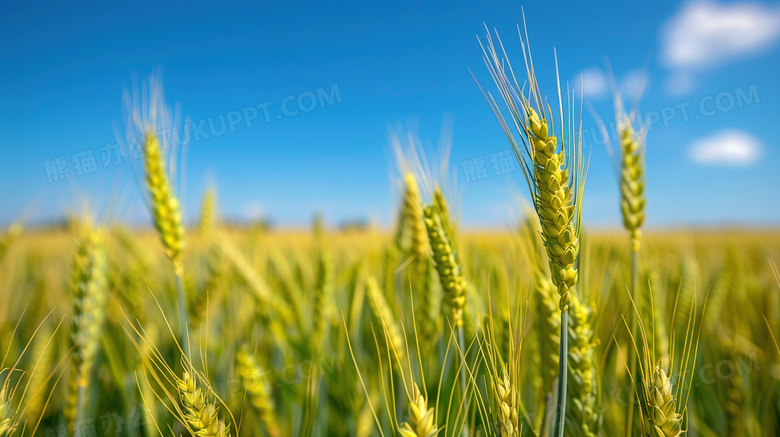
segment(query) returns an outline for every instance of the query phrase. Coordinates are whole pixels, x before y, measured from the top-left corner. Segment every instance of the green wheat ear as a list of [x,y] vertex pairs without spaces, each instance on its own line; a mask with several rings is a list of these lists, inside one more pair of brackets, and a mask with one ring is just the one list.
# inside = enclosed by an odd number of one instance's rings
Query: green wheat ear
[[228,427],[220,417],[218,407],[215,401],[211,400],[210,390],[201,388],[197,382],[198,377],[193,368],[182,359],[184,369],[182,377],[176,381],[179,392],[183,418],[188,428],[197,437],[227,437],[231,435]]
[[624,227],[631,233],[632,251],[638,251],[641,243],[641,228],[645,219],[645,208],[646,204],[645,191],[644,163],[643,148],[641,144],[643,138],[634,131],[630,124],[625,123],[620,132],[621,168],[620,188],[621,194],[621,209]]
[[[567,369],[568,305],[571,299],[571,291],[577,283],[578,271],[575,263],[578,257],[581,222],[582,198],[586,176],[586,166],[582,157],[582,140],[575,132],[581,129],[581,121],[575,121],[574,98],[566,92],[568,108],[564,108],[560,83],[558,83],[558,102],[560,114],[558,121],[560,140],[556,135],[551,111],[539,88],[530,51],[521,37],[530,96],[526,96],[519,86],[502,44],[502,56],[498,54],[490,33],[487,37],[487,48],[483,45],[484,60],[510,115],[511,121],[505,118],[499,105],[489,92],[483,92],[499,122],[516,156],[525,177],[542,230],[541,235],[546,249],[552,281],[559,295],[558,305],[561,315],[558,398],[555,415],[555,436],[563,437],[565,429],[565,411],[567,391]],[[564,113],[568,115],[569,119],[564,119]]]
[[442,289],[451,309],[453,318],[453,325],[457,327],[463,326],[463,313],[466,300],[466,291],[467,283],[459,259],[457,252],[454,247],[452,239],[443,222],[439,209],[434,206],[429,206],[424,209],[425,222],[431,247],[433,252],[434,263],[437,271]]
[[647,403],[648,414],[647,421],[653,436],[658,437],[676,437],[683,434],[682,427],[682,414],[678,412],[677,400],[673,393],[672,384],[662,366],[659,364],[655,367],[652,380],[648,382],[646,387],[647,395],[646,403]]
[[528,138],[532,148],[531,161],[527,164],[532,168],[534,200],[542,228],[542,235],[548,257],[553,284],[557,287],[559,297],[559,310],[566,311],[570,298],[569,292],[577,282],[578,274],[575,264],[579,247],[579,228],[577,218],[579,205],[573,193],[574,186],[569,179],[569,167],[566,161],[565,149],[559,149],[557,138],[550,132],[546,119],[540,117],[534,109],[527,105],[527,126]]
[[183,225],[179,202],[174,194],[165,170],[163,155],[158,138],[152,131],[145,133],[144,147],[145,153],[144,165],[146,175],[145,179],[150,198],[151,207],[155,226],[158,232],[167,257],[173,262],[178,275],[180,274],[181,266],[180,258],[185,245],[185,230]]

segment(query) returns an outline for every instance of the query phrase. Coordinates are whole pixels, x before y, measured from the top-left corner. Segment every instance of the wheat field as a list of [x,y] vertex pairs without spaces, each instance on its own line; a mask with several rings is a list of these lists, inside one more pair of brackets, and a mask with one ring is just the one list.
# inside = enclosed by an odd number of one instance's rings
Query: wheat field
[[478,232],[461,229],[452,205],[461,202],[443,181],[433,178],[421,151],[401,137],[393,143],[399,200],[394,228],[332,229],[317,215],[308,231],[227,224],[220,215],[217,190],[203,192],[197,223],[185,223],[170,162],[178,157],[154,135],[166,114],[158,102],[132,113],[130,128],[143,137],[146,152],[139,186],[147,198],[151,220],[146,227],[132,227],[94,211],[70,218],[61,227],[26,229],[15,223],[0,238],[0,436],[376,436],[780,436],[780,278],[775,263],[780,257],[780,234],[775,231],[642,231],[646,213],[643,136],[620,106],[615,109],[621,132],[616,154],[623,230],[591,230],[581,221],[588,164],[567,109],[551,110],[544,96],[557,94],[560,104],[578,105],[566,91],[540,90],[529,55],[520,80],[509,68],[499,44],[488,35],[482,48],[493,84],[478,80],[523,169],[532,203],[522,220],[502,230]]

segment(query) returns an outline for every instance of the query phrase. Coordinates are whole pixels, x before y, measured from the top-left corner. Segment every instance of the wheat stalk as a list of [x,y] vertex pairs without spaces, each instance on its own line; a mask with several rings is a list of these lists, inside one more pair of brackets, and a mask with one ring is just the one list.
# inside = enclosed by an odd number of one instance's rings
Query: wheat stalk
[[183,282],[184,275],[181,257],[185,244],[185,234],[179,202],[174,193],[165,169],[165,160],[157,136],[150,130],[145,133],[144,140],[144,158],[145,180],[150,199],[150,206],[155,226],[157,230],[166,255],[172,262],[176,279],[178,306],[181,329],[181,336],[185,354],[189,357],[188,321],[189,317],[186,304],[186,297]]
[[74,299],[70,333],[73,350],[70,376],[68,380],[68,391],[64,413],[71,432],[75,422],[79,419],[84,401],[84,389],[89,382],[92,369],[98,352],[105,314],[105,305],[107,297],[107,278],[106,273],[107,263],[102,234],[86,225],[82,232],[74,261],[71,285],[71,291]]
[[535,76],[532,58],[521,37],[530,94],[528,98],[521,92],[505,52],[499,56],[491,36],[487,34],[487,48],[482,45],[485,62],[505,104],[511,115],[512,121],[507,123],[497,102],[489,92],[485,95],[514,151],[526,179],[542,230],[541,234],[547,253],[552,281],[559,294],[559,308],[561,312],[561,334],[559,367],[558,402],[556,414],[556,435],[563,436],[566,399],[567,365],[568,304],[571,298],[570,293],[579,278],[575,264],[579,248],[582,197],[586,172],[582,157],[582,147],[581,138],[575,138],[574,131],[580,127],[575,127],[573,97],[567,94],[567,100],[571,113],[568,120],[564,120],[564,111],[560,83],[558,89],[560,145],[552,121],[552,111],[546,106]]
[[[424,211],[426,227],[435,265],[443,292],[449,304],[453,320],[452,324],[457,333],[458,346],[462,354],[462,362],[460,366],[460,376],[461,396],[465,401],[466,393],[466,368],[465,357],[466,345],[464,337],[464,331],[463,316],[466,299],[465,295],[467,284],[457,251],[443,218],[442,208],[446,206],[434,204],[426,207]],[[468,430],[464,427],[463,434],[468,436]]]

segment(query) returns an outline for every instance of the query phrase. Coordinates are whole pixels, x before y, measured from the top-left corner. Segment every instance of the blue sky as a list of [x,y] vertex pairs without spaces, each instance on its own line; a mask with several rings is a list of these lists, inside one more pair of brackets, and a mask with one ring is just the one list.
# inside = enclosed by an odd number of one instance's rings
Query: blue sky
[[[95,3],[4,4],[0,13],[0,126],[6,155],[0,162],[1,222],[47,220],[80,210],[86,200],[94,209],[108,209],[112,218],[142,223],[148,220],[131,157],[114,166],[108,154],[124,135],[123,90],[137,89],[152,72],[161,70],[167,99],[184,122],[202,126],[202,135],[188,143],[182,195],[188,217],[196,214],[205,185],[216,185],[222,216],[237,219],[265,216],[280,224],[306,225],[314,211],[321,211],[329,223],[366,218],[388,226],[394,218],[397,196],[387,129],[400,124],[415,131],[432,150],[448,122],[452,127],[451,169],[459,173],[456,193],[464,225],[471,227],[503,226],[522,210],[518,197],[526,192],[520,170],[494,175],[490,157],[509,145],[468,69],[485,87],[492,88],[476,36],[485,34],[483,23],[498,30],[515,65],[523,63],[516,29],[523,5],[538,75],[545,94],[555,97],[554,47],[557,51],[561,81],[582,82],[586,103],[606,122],[614,119],[605,65],[608,58],[618,86],[630,93],[642,80],[648,83],[639,111],[654,124],[647,137],[648,226],[779,225],[780,221],[780,160],[775,129],[780,109],[780,49],[780,5],[776,3],[718,2],[572,2],[400,2],[385,6],[368,2],[275,2],[267,6],[238,2],[161,4],[137,1],[126,5]],[[589,226],[619,226],[617,183],[605,147],[593,142],[584,216]],[[464,161],[482,156],[488,172],[485,179],[465,183]],[[587,109],[582,117],[585,128],[597,125]],[[84,160],[91,148],[95,171]],[[57,181],[65,165],[71,177]]]

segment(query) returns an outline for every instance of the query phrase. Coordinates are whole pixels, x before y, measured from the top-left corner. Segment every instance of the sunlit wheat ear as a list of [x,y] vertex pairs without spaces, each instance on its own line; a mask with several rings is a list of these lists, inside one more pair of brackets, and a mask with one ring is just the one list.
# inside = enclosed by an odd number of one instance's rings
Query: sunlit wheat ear
[[64,413],[71,430],[83,401],[81,389],[88,385],[98,351],[105,314],[105,305],[107,297],[107,278],[106,274],[107,260],[103,244],[102,233],[87,226],[80,232],[78,248],[74,258],[71,287],[73,298],[73,306],[70,335],[73,348],[73,354],[71,360],[71,372],[68,381],[68,391]]
[[514,151],[526,179],[534,206],[542,227],[542,235],[549,261],[552,280],[560,295],[559,307],[562,312],[566,310],[570,291],[577,282],[577,270],[575,266],[579,248],[581,202],[586,173],[582,152],[581,138],[575,135],[581,123],[575,119],[574,100],[567,91],[566,96],[568,107],[564,108],[560,84],[558,86],[558,103],[561,117],[555,123],[538,86],[531,56],[523,42],[523,49],[530,95],[526,97],[520,89],[505,52],[500,56],[489,34],[487,47],[483,46],[484,59],[512,120],[505,118],[499,105],[490,92],[483,91]]
[[269,391],[270,384],[262,378],[263,372],[253,353],[247,345],[243,345],[237,350],[236,359],[236,373],[242,380],[244,387],[247,393],[247,398],[249,402],[256,411],[265,426],[268,433],[272,436],[276,436],[280,435],[280,430],[277,423],[274,402]]
[[154,132],[147,131],[144,138],[144,149],[145,153],[144,162],[146,186],[149,194],[154,223],[159,235],[167,256],[174,264],[177,274],[181,274],[181,255],[185,245],[185,234],[179,202],[174,193],[165,169],[165,162],[159,141]]
[[644,168],[644,137],[636,132],[628,122],[624,122],[620,129],[621,171],[620,181],[621,201],[621,209],[624,227],[631,233],[632,251],[638,251],[641,243],[641,228],[645,219],[645,208],[646,204]]
[[646,382],[646,401],[648,412],[647,420],[649,429],[652,435],[658,437],[675,437],[683,434],[682,427],[682,422],[683,416],[678,410],[678,402],[673,393],[672,384],[662,366],[659,363],[654,369],[652,379]]
[[502,55],[496,50],[492,37],[487,34],[487,47],[483,46],[483,57],[511,119],[505,118],[499,105],[490,92],[483,92],[499,122],[516,156],[524,175],[542,230],[541,235],[546,249],[552,282],[557,289],[561,314],[561,345],[559,357],[559,379],[554,431],[556,436],[563,437],[565,429],[565,411],[567,391],[567,366],[568,304],[578,277],[576,262],[578,255],[581,224],[582,198],[586,176],[586,167],[582,154],[581,121],[576,120],[575,99],[567,90],[566,97],[567,108],[564,106],[560,83],[558,83],[558,104],[560,117],[554,124],[553,113],[542,94],[536,79],[534,65],[530,51],[521,37],[529,95],[523,94],[499,38]]
[[428,402],[419,389],[416,383],[413,383],[408,413],[409,415],[409,420],[403,423],[399,430],[399,434],[403,437],[434,437],[438,432],[435,420],[435,411],[433,407],[428,408]]
[[424,209],[426,227],[433,254],[434,263],[439,276],[439,280],[443,291],[451,310],[454,327],[463,326],[463,309],[466,302],[466,290],[467,284],[458,256],[451,239],[442,222],[442,216],[439,210],[433,206],[429,206]]
[[179,392],[180,402],[184,419],[188,428],[198,437],[226,437],[231,435],[229,429],[219,415],[219,409],[215,401],[210,399],[210,391],[199,386],[197,373],[183,359],[182,363],[184,368],[182,376],[176,381]]

